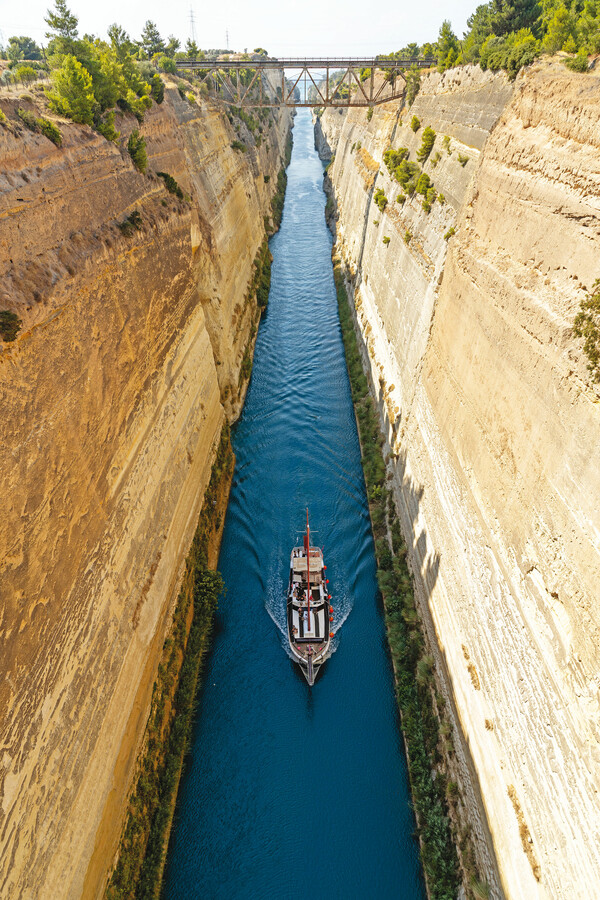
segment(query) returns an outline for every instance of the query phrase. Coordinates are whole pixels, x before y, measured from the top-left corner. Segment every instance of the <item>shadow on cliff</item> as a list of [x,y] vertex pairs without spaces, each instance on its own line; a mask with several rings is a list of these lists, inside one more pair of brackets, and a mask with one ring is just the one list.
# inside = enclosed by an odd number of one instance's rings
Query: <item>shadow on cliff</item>
[[[394,472],[400,495],[396,498],[400,506],[399,513],[404,537],[409,550],[409,557],[414,570],[418,565],[418,572],[415,573],[422,583],[427,599],[433,590],[438,578],[442,554],[433,550],[425,528],[420,521],[420,509],[425,487],[416,483],[408,471],[407,451],[402,449],[393,459]],[[386,425],[390,423],[385,415]]]

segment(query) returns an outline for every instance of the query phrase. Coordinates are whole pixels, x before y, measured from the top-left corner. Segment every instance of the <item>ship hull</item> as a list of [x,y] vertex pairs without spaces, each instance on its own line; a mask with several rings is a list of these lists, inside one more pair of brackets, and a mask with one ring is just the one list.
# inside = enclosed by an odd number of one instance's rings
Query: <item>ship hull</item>
[[322,552],[319,548],[309,547],[305,538],[305,547],[295,547],[291,552],[287,602],[287,630],[289,644],[293,659],[300,667],[309,685],[314,685],[318,673],[330,652],[333,618]]

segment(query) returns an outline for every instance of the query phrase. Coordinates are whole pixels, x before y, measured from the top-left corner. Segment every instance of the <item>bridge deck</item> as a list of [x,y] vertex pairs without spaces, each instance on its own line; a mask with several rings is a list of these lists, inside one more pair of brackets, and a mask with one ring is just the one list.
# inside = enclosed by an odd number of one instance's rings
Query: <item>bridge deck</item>
[[183,69],[190,68],[198,68],[205,69],[215,67],[226,69],[284,69],[288,68],[295,69],[313,68],[317,69],[362,68],[373,68],[385,70],[404,68],[410,68],[413,64],[419,68],[428,68],[437,64],[436,59],[407,59],[385,60],[358,57],[306,58],[277,58],[227,59],[176,60],[176,66]]

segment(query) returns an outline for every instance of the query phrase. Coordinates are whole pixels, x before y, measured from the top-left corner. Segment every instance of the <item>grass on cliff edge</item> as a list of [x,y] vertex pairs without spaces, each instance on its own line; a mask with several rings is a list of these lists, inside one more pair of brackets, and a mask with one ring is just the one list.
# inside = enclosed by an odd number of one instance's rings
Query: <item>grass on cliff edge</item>
[[385,485],[386,470],[382,452],[383,443],[377,413],[363,368],[340,261],[334,257],[334,273],[340,321],[353,400],[359,429],[362,459],[377,557],[378,582],[384,601],[387,636],[394,669],[395,689],[407,751],[409,775],[424,870],[430,897],[434,900],[455,900],[460,884],[457,852],[446,800],[447,781],[439,768],[441,763],[439,723],[433,708],[433,660],[427,655],[414,595],[412,579],[407,564],[407,548],[403,540],[392,497]]
[[129,803],[129,810],[119,849],[118,860],[106,891],[106,900],[139,900],[158,897],[167,848],[171,822],[183,760],[189,744],[202,662],[209,647],[218,596],[223,586],[220,574],[207,568],[207,551],[210,538],[222,524],[216,512],[220,486],[230,475],[234,460],[231,447],[229,425],[225,424],[191,548],[187,558],[185,572],[174,615],[172,631],[164,643],[163,654],[153,691],[152,704],[145,735],[145,748],[139,761],[137,773]]

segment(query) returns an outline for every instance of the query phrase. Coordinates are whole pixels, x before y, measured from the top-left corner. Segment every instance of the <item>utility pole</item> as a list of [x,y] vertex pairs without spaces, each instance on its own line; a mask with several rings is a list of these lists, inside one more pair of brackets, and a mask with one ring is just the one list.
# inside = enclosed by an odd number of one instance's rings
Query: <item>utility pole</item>
[[226,48],[228,52],[229,50],[229,32],[227,28],[226,30]]
[[191,6],[190,9],[189,17],[190,23],[190,38],[195,45],[196,41],[196,37],[195,22],[193,9]]

